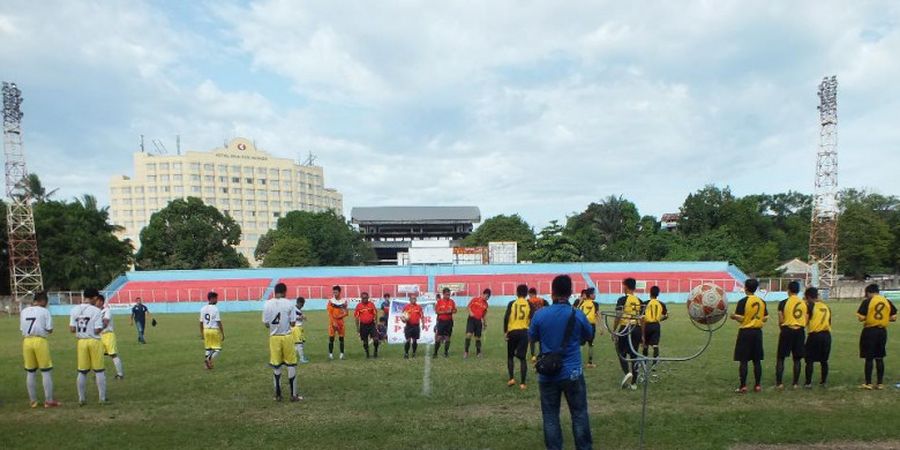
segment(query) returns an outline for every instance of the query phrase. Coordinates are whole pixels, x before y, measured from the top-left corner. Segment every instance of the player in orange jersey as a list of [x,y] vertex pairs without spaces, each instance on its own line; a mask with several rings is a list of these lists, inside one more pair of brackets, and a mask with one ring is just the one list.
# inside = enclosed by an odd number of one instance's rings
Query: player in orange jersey
[[340,286],[335,285],[332,290],[333,292],[333,298],[329,300],[326,307],[329,319],[329,327],[328,331],[329,335],[329,360],[334,360],[333,354],[335,335],[339,337],[340,360],[345,359],[344,351],[345,335],[344,319],[348,316],[348,307],[346,299],[342,299],[342,290]]
[[487,328],[486,314],[489,306],[488,303],[492,293],[490,289],[484,289],[481,297],[476,297],[470,300],[467,307],[469,311],[469,316],[467,320],[465,345],[464,358],[468,358],[470,345],[472,337],[475,337],[476,351],[476,356],[481,357],[482,344],[481,339],[483,330]]

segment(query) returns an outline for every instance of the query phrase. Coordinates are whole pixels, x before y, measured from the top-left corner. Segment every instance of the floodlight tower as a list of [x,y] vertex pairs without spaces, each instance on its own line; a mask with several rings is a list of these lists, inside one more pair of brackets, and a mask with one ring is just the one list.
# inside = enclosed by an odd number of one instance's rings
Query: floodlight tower
[[7,214],[10,279],[12,294],[17,302],[25,302],[30,300],[35,292],[43,289],[42,274],[40,265],[30,193],[27,184],[28,175],[22,141],[21,120],[23,116],[21,109],[22,98],[20,89],[14,83],[2,82],[3,108],[3,124],[5,159],[6,186],[8,199]]
[[837,227],[838,217],[837,190],[838,184],[837,137],[837,83],[836,76],[824,77],[818,87],[820,126],[820,139],[817,157],[815,187],[810,230],[809,261],[813,268],[812,272],[808,275],[808,284],[830,291],[834,286],[836,280],[838,255],[837,250]]

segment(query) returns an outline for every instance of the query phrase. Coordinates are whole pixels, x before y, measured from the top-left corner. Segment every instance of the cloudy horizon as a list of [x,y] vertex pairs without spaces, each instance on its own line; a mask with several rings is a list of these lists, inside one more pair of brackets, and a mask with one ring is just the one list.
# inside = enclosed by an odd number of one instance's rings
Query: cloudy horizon
[[29,168],[63,199],[90,193],[107,205],[109,178],[132,173],[132,153],[138,150],[139,136],[162,141],[173,154],[177,134],[183,150],[207,151],[238,135],[253,139],[261,149],[281,157],[302,159],[311,151],[324,168],[326,185],[343,193],[345,215],[355,206],[402,205],[476,205],[484,217],[518,213],[537,229],[613,194],[635,202],[643,215],[675,212],[687,195],[710,183],[730,186],[736,195],[793,191],[812,193],[818,136],[816,86],[824,75],[838,75],[839,186],[871,189],[886,194],[900,194],[900,178],[895,176],[900,129],[896,125],[900,111],[900,4],[893,2],[708,2],[652,2],[641,5],[617,2],[492,2],[449,1],[418,6],[409,2],[299,2],[267,0],[219,2],[4,2],[0,8],[0,79],[17,82],[24,94],[24,138]]

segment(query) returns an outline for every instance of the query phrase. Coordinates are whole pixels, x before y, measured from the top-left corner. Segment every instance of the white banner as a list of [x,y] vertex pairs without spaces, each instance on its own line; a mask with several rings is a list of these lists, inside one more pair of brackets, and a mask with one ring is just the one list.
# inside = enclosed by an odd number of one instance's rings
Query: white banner
[[[401,317],[404,307],[409,303],[408,299],[392,299],[390,305],[390,310],[387,327],[389,344],[402,344],[406,341],[404,333],[404,329],[406,324],[402,322]],[[420,324],[421,328],[420,337],[417,343],[424,344],[433,344],[435,340],[434,325],[436,324],[435,301],[429,300],[417,300],[417,304],[421,306],[423,310],[423,316]]]

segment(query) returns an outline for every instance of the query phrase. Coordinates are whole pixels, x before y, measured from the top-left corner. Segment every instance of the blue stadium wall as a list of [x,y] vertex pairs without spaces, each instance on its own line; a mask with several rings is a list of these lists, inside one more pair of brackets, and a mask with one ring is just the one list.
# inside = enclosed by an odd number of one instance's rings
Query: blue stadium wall
[[[748,278],[739,268],[726,262],[624,262],[620,263],[555,263],[504,265],[434,265],[274,268],[202,270],[168,271],[139,271],[127,272],[114,280],[103,290],[110,298],[129,282],[146,282],[208,280],[272,279],[262,300],[268,297],[277,280],[284,278],[363,277],[384,276],[425,276],[428,280],[428,292],[434,292],[436,288],[435,278],[444,275],[504,275],[527,274],[582,274],[588,285],[594,285],[586,274],[595,273],[633,273],[640,281],[642,274],[649,278],[655,273],[690,272],[727,273],[738,282],[742,282]],[[196,313],[205,302],[183,302],[160,302],[147,304],[153,313]],[[262,301],[219,301],[219,309],[224,312],[261,311]],[[661,300],[671,303],[684,303],[687,292],[673,292],[661,294]],[[308,299],[306,310],[324,310],[326,299]],[[49,308],[54,315],[68,315],[71,305],[52,304]],[[491,298],[491,306],[504,306],[512,297],[498,295]],[[600,303],[611,304],[618,298],[619,294],[602,294],[597,296]],[[728,292],[729,300],[736,300],[742,296],[737,292]],[[127,308],[115,308],[116,314],[128,314]],[[784,293],[768,292],[769,296],[780,298]]]

